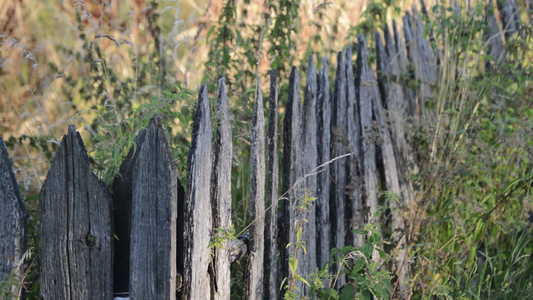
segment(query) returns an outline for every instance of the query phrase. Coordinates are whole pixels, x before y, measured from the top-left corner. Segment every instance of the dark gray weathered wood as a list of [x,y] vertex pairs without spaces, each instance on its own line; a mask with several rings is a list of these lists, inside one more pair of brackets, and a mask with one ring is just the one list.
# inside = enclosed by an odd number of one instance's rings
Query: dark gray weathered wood
[[329,255],[331,247],[330,238],[331,234],[329,197],[331,184],[330,175],[330,164],[328,163],[330,159],[331,131],[331,106],[329,80],[327,73],[327,61],[325,56],[322,61],[322,66],[319,74],[317,107],[318,105],[318,137],[317,141],[318,149],[318,161],[323,167],[318,175],[317,198],[316,202],[317,204],[317,260],[318,266],[321,267],[329,260]]
[[138,156],[134,163],[132,178],[132,205],[130,257],[130,299],[176,299],[177,253],[177,227],[178,179],[176,170],[159,117],[155,117],[151,121],[141,144],[137,146]]
[[517,32],[520,25],[520,12],[518,8],[517,4],[515,0],[496,0],[497,6],[500,13],[502,24],[503,31],[505,35],[507,41]]
[[[26,250],[26,230],[27,214],[12,167],[4,140],[0,136],[0,282],[9,277],[13,279],[21,280],[23,269],[23,262],[22,258]],[[10,289],[3,292],[10,293],[13,299],[22,298],[22,287],[14,285],[9,287],[4,287]]]
[[[312,197],[316,197],[317,193],[317,177],[315,173],[318,165],[317,130],[317,114],[316,110],[317,84],[316,68],[313,59],[312,53],[309,57],[303,107],[302,121],[303,127],[303,164],[304,168],[303,172],[306,176],[305,187],[306,192]],[[308,222],[304,223],[303,232],[303,241],[305,241],[305,246],[307,250],[307,254],[303,262],[304,279],[311,273],[316,271],[317,263],[316,234],[317,234],[316,221],[316,204],[313,202],[308,204],[307,210],[303,213]],[[308,287],[304,286],[304,294],[309,294]]]
[[366,44],[363,36],[359,34],[358,38],[356,68],[355,77],[357,94],[360,111],[361,132],[362,140],[361,144],[362,162],[362,187],[364,203],[367,213],[365,222],[369,222],[376,221],[373,215],[377,212],[378,204],[378,186],[377,181],[375,141],[377,137],[372,120],[373,109],[372,107],[375,102],[376,95],[375,90],[377,83],[367,61],[368,55]]
[[211,290],[208,269],[211,259],[211,251],[208,247],[211,236],[212,224],[210,195],[211,161],[211,126],[209,104],[206,85],[202,85],[200,89],[197,108],[194,120],[191,145],[189,149],[187,172],[188,183],[187,188],[187,221],[185,227],[185,247],[184,290],[184,299],[209,299]]
[[278,230],[277,223],[279,176],[278,145],[278,98],[279,94],[278,81],[278,74],[277,70],[270,70],[270,85],[269,108],[268,134],[267,138],[268,150],[268,170],[266,182],[266,209],[265,240],[264,285],[264,299],[277,299],[278,290],[277,279],[277,244]]
[[346,84],[347,108],[346,112],[347,118],[347,132],[348,148],[347,152],[354,153],[348,159],[348,185],[347,189],[348,195],[346,203],[347,213],[346,220],[348,221],[347,236],[347,243],[356,247],[362,246],[364,242],[364,236],[359,234],[352,234],[353,229],[363,230],[364,226],[364,210],[362,205],[360,180],[361,160],[360,146],[361,131],[359,119],[359,110],[356,99],[355,80],[353,71],[352,50],[350,46],[345,46],[345,56]]
[[252,120],[250,160],[250,196],[249,213],[252,224],[250,230],[252,238],[249,244],[249,249],[245,280],[245,289],[244,298],[254,300],[263,298],[263,270],[264,254],[265,206],[264,202],[265,198],[265,132],[265,126],[263,104],[263,98],[260,81],[258,76],[256,87],[254,113]]
[[[396,163],[401,174],[399,178],[403,197],[407,204],[413,200],[413,193],[408,174],[409,170],[413,171],[416,167],[411,149],[406,139],[404,127],[406,114],[406,104],[404,94],[404,90],[398,81],[397,76],[400,71],[397,59],[390,58],[397,55],[393,46],[389,48],[390,57],[385,49],[380,34],[376,32],[375,36],[376,44],[378,81],[381,95],[385,107],[388,111],[387,119],[389,124],[390,132],[395,151]],[[385,29],[385,34],[388,45],[391,42],[391,37],[388,29]]]
[[[381,94],[389,108],[387,115],[382,105],[381,97],[376,98],[377,102],[373,105],[375,118],[379,127],[381,143],[379,145],[382,162],[380,172],[385,181],[381,186],[401,199],[402,203],[394,202],[387,204],[392,208],[391,219],[392,234],[391,239],[396,251],[395,259],[397,280],[400,288],[400,293],[403,299],[407,299],[409,290],[407,283],[408,277],[407,278],[408,267],[405,249],[406,245],[405,240],[405,223],[399,208],[412,201],[411,199],[407,200],[405,196],[410,197],[409,189],[406,181],[399,178],[407,178],[403,168],[397,166],[404,166],[401,154],[395,155],[401,150],[406,151],[406,143],[404,137],[403,125],[401,121],[402,112],[399,104],[403,97],[401,87],[390,80],[390,68],[388,56],[385,50],[380,34],[376,32],[375,36],[376,44],[378,79]],[[391,138],[391,131],[393,137],[396,136],[395,140]],[[387,120],[390,122],[390,132]]]
[[[335,81],[333,100],[331,131],[332,142],[331,143],[331,154],[332,158],[337,158],[347,153],[348,138],[346,130],[347,126],[347,118],[346,113],[347,109],[346,96],[346,74],[343,53],[339,52],[337,56],[337,67]],[[332,229],[333,247],[340,248],[345,245],[345,204],[347,180],[347,158],[336,159],[332,164],[331,172],[333,179],[332,191],[330,200],[331,210],[330,218]],[[337,280],[337,286],[340,287],[345,284],[345,276],[341,275]]]
[[40,193],[40,232],[41,236],[40,245],[40,299],[111,299],[113,286],[112,279],[112,231],[111,198],[104,183],[93,174],[89,166],[89,158],[80,136],[72,125],[68,128],[68,134],[64,136],[56,153]]
[[[284,122],[283,138],[284,148],[282,162],[282,216],[280,237],[281,243],[281,278],[287,278],[286,285],[294,283],[290,280],[289,257],[295,257],[299,262],[303,255],[303,249],[295,250],[296,235],[297,227],[295,227],[295,223],[303,222],[301,215],[295,208],[301,200],[302,195],[300,178],[302,173],[302,157],[301,152],[302,141],[300,81],[298,71],[296,67],[292,67],[289,82],[289,92]],[[296,283],[300,296],[302,293],[301,282],[297,281]]]
[[[397,79],[398,82],[401,82],[403,76],[403,79],[412,78],[414,79],[414,75],[410,74],[408,67],[407,49],[404,42],[404,38],[399,34],[395,20],[393,20],[392,27],[393,25],[394,40],[394,44],[387,42],[387,47],[389,50],[389,56],[391,59],[391,61],[397,61],[399,69],[399,73]],[[416,113],[415,92],[411,89],[405,86],[402,88],[404,89],[405,101],[407,103],[406,120],[408,122],[412,122]],[[397,56],[391,55],[392,45],[396,47]],[[405,39],[407,42],[407,35]]]
[[[231,177],[232,155],[232,134],[230,122],[229,106],[226,88],[225,78],[221,78],[218,83],[217,108],[216,118],[217,124],[217,130],[214,148],[215,148],[211,184],[211,204],[213,212],[213,227],[229,231],[231,228]],[[224,242],[222,247],[216,247],[214,251],[213,266],[213,281],[211,284],[213,299],[217,300],[230,299],[231,278],[230,273],[230,259],[228,253],[229,242]],[[215,231],[214,234],[220,234]]]
[[[502,35],[495,17],[494,14],[486,13],[485,16],[485,22],[487,27],[485,33],[486,38],[488,47],[488,54],[494,58],[495,62],[487,61],[485,65],[489,68],[493,68],[498,63],[505,60],[505,52],[502,40]],[[488,11],[494,8],[492,0],[488,0],[487,3],[487,11]]]

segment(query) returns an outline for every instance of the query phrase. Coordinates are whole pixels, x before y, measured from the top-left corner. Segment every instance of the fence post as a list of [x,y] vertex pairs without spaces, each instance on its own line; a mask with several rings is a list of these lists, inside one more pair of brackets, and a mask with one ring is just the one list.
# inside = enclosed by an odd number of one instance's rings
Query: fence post
[[40,256],[41,260],[40,277],[40,299],[111,299],[113,286],[112,279],[112,230],[111,199],[106,187],[91,171],[88,156],[80,136],[72,124],[68,130],[68,134],[64,136],[53,160],[45,182],[40,193]]
[[[398,79],[399,80],[401,79],[402,75],[407,74],[410,79],[411,74],[409,74],[408,65],[407,50],[406,46],[404,42],[404,38],[399,34],[395,20],[393,20],[392,25],[394,36],[394,44],[387,42],[387,46],[391,54],[390,50],[396,50],[393,52],[397,52],[397,56],[395,56],[395,61],[397,61],[399,70]],[[405,101],[407,106],[406,111],[406,120],[412,122],[416,114],[415,92],[411,89],[404,86],[403,88],[405,97]],[[407,40],[407,36],[405,39]]]
[[[294,284],[294,288],[298,289],[297,295],[302,295],[302,283],[291,277],[289,265],[290,261],[295,261],[302,262],[303,253],[302,249],[295,250],[296,235],[297,227],[302,224],[301,216],[296,209],[297,203],[301,201],[302,192],[300,190],[302,186],[298,180],[301,176],[302,172],[302,161],[301,148],[302,144],[301,111],[300,78],[296,67],[292,67],[289,82],[289,92],[284,122],[283,138],[284,144],[284,148],[282,162],[282,186],[283,198],[282,205],[281,249],[281,278],[287,279],[283,289]],[[285,294],[282,290],[281,295]]]
[[[488,54],[494,58],[494,61],[486,60],[486,67],[493,67],[502,61],[505,61],[505,52],[504,47],[502,41],[502,36],[496,19],[494,14],[485,13],[485,23],[487,27],[485,33],[486,38],[488,47]],[[486,8],[487,12],[492,8],[494,10],[493,0],[488,0]]]
[[[337,65],[334,90],[331,130],[331,154],[334,159],[346,153],[347,137],[346,133],[347,119],[346,113],[347,109],[346,96],[346,74],[343,56],[343,52],[338,52],[337,59]],[[333,162],[331,172],[334,182],[332,189],[330,204],[332,206],[331,211],[330,219],[332,227],[333,247],[339,248],[345,245],[345,228],[344,224],[345,218],[345,209],[346,187],[347,183],[346,176],[346,168],[347,158],[338,159]],[[341,275],[337,280],[337,287],[342,287],[345,283],[345,276]]]
[[279,170],[278,159],[278,98],[279,94],[278,79],[278,74],[277,70],[270,70],[270,85],[269,108],[268,135],[268,169],[266,185],[266,203],[267,207],[266,212],[265,242],[264,283],[264,299],[277,299],[278,290],[277,277],[277,245],[276,241],[278,236],[277,216],[278,206]]
[[[316,110],[317,82],[316,70],[312,53],[308,60],[308,65],[303,107],[302,121],[303,127],[303,164],[304,168],[303,173],[306,177],[305,188],[312,198],[317,196],[317,175],[312,173],[317,171],[318,162],[317,133],[317,114]],[[308,221],[304,223],[303,236],[307,253],[302,265],[304,270],[303,274],[305,278],[317,268],[317,260],[316,237],[317,233],[316,214],[316,200],[308,204],[305,215]],[[309,294],[309,289],[305,284],[304,289],[304,295]]]
[[501,16],[502,24],[503,31],[507,40],[509,40],[513,34],[515,34],[518,30],[520,21],[520,12],[517,6],[516,0],[496,0],[497,6]]
[[184,299],[209,299],[211,290],[208,269],[211,259],[211,251],[208,247],[211,235],[212,225],[210,194],[210,184],[212,164],[211,159],[211,130],[210,111],[206,84],[200,87],[198,102],[194,119],[191,145],[189,149],[187,172],[187,221],[185,227],[185,247],[184,278]]
[[318,88],[318,119],[318,138],[317,142],[318,148],[318,160],[321,165],[325,164],[318,175],[317,198],[316,202],[317,206],[317,235],[318,265],[321,267],[328,262],[331,245],[330,240],[331,232],[329,199],[331,182],[330,175],[330,164],[328,163],[331,158],[330,154],[331,136],[331,103],[329,81],[327,73],[327,59],[323,56],[321,69],[319,73]]
[[360,234],[352,234],[353,229],[363,230],[364,226],[364,210],[361,195],[360,173],[361,171],[361,159],[360,146],[361,131],[359,119],[359,109],[357,105],[352,56],[352,50],[350,46],[345,46],[345,53],[346,87],[347,107],[346,111],[347,119],[347,128],[348,152],[354,153],[348,157],[347,202],[347,213],[346,220],[348,221],[347,236],[347,244],[357,247],[362,246],[364,242],[364,236]]
[[376,221],[373,216],[377,212],[378,204],[378,191],[376,165],[376,152],[374,142],[375,138],[375,133],[373,129],[372,116],[372,105],[375,101],[374,86],[377,84],[371,71],[369,68],[367,60],[368,55],[365,41],[362,35],[358,35],[356,70],[355,74],[356,80],[356,90],[358,90],[358,102],[360,110],[361,134],[362,138],[361,149],[363,157],[361,174],[362,176],[362,198],[365,199],[365,205],[368,210],[365,222],[369,222]]
[[423,37],[423,26],[417,13],[415,12],[412,22],[407,14],[403,17],[404,23],[404,29],[406,44],[408,45],[407,50],[410,60],[413,63],[415,79],[420,82],[420,87],[417,92],[416,111],[419,120],[421,120],[424,110],[424,103],[434,96],[430,88],[436,84],[438,75],[435,58],[429,42]]
[[17,299],[22,297],[22,286],[16,285],[22,280],[23,264],[23,256],[26,250],[26,225],[27,215],[24,203],[15,178],[4,140],[0,136],[0,246],[0,282],[5,280],[13,284],[5,292],[10,292],[8,299],[12,297]]
[[130,265],[130,299],[176,299],[177,245],[177,230],[176,226],[179,181],[176,170],[161,123],[161,119],[157,117],[152,119],[143,139],[137,146],[138,156],[134,162],[132,178],[132,203]]
[[[211,185],[211,202],[213,213],[213,227],[229,231],[231,228],[231,177],[232,152],[232,134],[230,122],[229,107],[226,87],[225,78],[221,78],[218,83],[217,106],[217,129],[215,142],[215,146]],[[230,271],[230,259],[228,253],[228,249],[229,243],[225,240],[221,246],[214,249],[213,268],[212,296],[217,300],[230,299],[230,284],[231,280]]]
[[249,243],[250,248],[248,252],[248,257],[245,280],[245,292],[244,299],[263,299],[263,269],[264,255],[265,205],[264,206],[265,197],[265,126],[263,106],[263,98],[260,81],[258,76],[256,87],[254,111],[252,122],[251,139],[250,162],[250,196],[249,213],[252,224],[250,229],[251,235],[251,239]]
[[[397,160],[395,153],[387,119],[391,120],[391,130],[393,134],[396,147],[396,153],[400,158],[403,153],[399,152],[400,146],[398,145],[403,138],[403,124],[399,121],[401,113],[398,103],[401,98],[401,88],[398,86],[392,86],[390,79],[390,67],[388,60],[380,34],[376,32],[375,36],[376,44],[378,78],[378,82],[382,92],[381,94],[385,101],[381,102],[377,85],[375,88],[378,97],[375,98],[374,109],[374,113],[379,129],[380,139],[381,143],[378,145],[380,149],[382,163],[380,167],[381,178],[385,179],[381,189],[386,190],[396,196],[391,197],[392,202],[387,204],[393,208],[391,221],[392,233],[391,239],[395,248],[396,259],[395,257],[397,281],[399,282],[400,292],[403,298],[407,299],[408,295],[407,276],[408,268],[404,220],[400,215],[399,208],[404,205],[398,202],[401,198],[403,203],[411,203],[411,198],[407,199],[405,196],[409,197],[408,188],[405,181],[400,179],[406,177],[404,173],[398,170],[398,163],[403,166],[401,159]],[[386,116],[382,103],[387,102],[389,108],[389,112]],[[400,182],[404,183],[401,188]]]

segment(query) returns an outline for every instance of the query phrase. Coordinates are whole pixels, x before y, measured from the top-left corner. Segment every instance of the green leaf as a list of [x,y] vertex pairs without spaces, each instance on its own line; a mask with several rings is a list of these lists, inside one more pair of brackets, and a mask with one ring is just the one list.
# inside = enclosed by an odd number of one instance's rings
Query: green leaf
[[355,261],[354,265],[353,265],[351,274],[357,274],[365,265],[365,260],[363,258],[359,258],[359,259]]
[[298,261],[297,259],[293,257],[289,257],[289,265],[291,272],[291,274],[296,274],[297,267],[298,265]]
[[371,294],[369,290],[368,289],[364,289],[364,290],[360,292],[359,297],[360,300],[370,300],[371,298]]
[[355,299],[355,291],[352,285],[346,285],[342,290],[340,295],[340,299],[343,300],[351,300]]

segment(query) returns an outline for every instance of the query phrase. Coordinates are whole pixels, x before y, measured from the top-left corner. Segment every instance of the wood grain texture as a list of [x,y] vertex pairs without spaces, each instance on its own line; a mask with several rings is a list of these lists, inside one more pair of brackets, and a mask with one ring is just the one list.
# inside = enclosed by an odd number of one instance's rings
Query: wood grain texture
[[114,242],[114,269],[114,293],[117,295],[129,295],[130,253],[131,231],[132,198],[133,182],[132,184],[134,166],[139,156],[139,150],[144,141],[146,130],[144,129],[139,132],[134,142],[136,144],[129,151],[119,170],[119,175],[113,180],[112,187],[113,192],[112,196],[113,200],[114,224],[114,234],[117,238]]
[[356,94],[354,73],[353,69],[352,50],[350,46],[346,46],[344,52],[345,59],[346,83],[347,110],[346,108],[347,124],[346,130],[347,135],[348,146],[347,153],[354,153],[348,157],[347,182],[346,214],[347,232],[346,243],[356,247],[362,246],[364,242],[364,236],[360,234],[352,234],[353,229],[363,230],[364,226],[364,209],[361,196],[361,155],[360,151],[361,135],[361,131],[359,119],[359,111]]
[[211,236],[212,224],[210,193],[210,184],[212,163],[211,162],[211,126],[209,104],[206,85],[202,85],[200,89],[197,108],[194,120],[191,145],[189,149],[187,172],[187,201],[186,205],[187,219],[185,226],[185,245],[184,280],[184,299],[209,299],[211,290],[208,269],[211,259],[211,251],[208,247]]
[[252,238],[249,244],[249,249],[245,280],[245,289],[244,298],[254,300],[263,299],[263,273],[264,251],[265,211],[265,181],[266,177],[265,156],[265,125],[262,93],[260,79],[257,78],[255,97],[254,112],[252,120],[250,160],[250,191],[249,214],[251,222],[250,230]]
[[266,184],[266,215],[265,240],[264,285],[264,299],[277,299],[278,292],[277,273],[278,275],[277,255],[278,221],[277,223],[278,211],[279,168],[278,147],[278,99],[279,95],[278,76],[277,70],[270,70],[270,85],[269,108],[269,114],[267,140],[268,152],[268,160]]
[[[331,142],[331,154],[332,158],[337,158],[347,153],[348,139],[346,130],[347,124],[346,75],[343,53],[338,51],[337,60],[337,65],[334,90],[332,105]],[[333,179],[333,183],[331,192],[330,207],[331,211],[330,220],[332,228],[333,247],[340,248],[345,245],[345,205],[347,181],[347,158],[336,159],[332,164],[331,169]],[[337,287],[341,287],[345,284],[346,280],[345,276],[341,274],[337,280]]]
[[[289,92],[284,122],[283,139],[284,145],[282,163],[282,187],[283,197],[282,202],[281,240],[281,278],[289,278],[290,273],[289,266],[289,257],[295,257],[299,262],[303,254],[303,249],[295,250],[296,233],[299,222],[303,222],[301,213],[294,208],[301,202],[301,197],[303,194],[301,190],[302,186],[300,179],[302,174],[302,157],[301,153],[302,141],[301,112],[300,80],[298,71],[296,67],[292,67],[289,82]],[[302,295],[302,282],[296,282],[296,287],[299,291],[299,295]],[[290,281],[284,284],[290,284]]]
[[318,129],[317,127],[318,135],[317,143],[318,153],[318,160],[323,167],[318,175],[317,186],[317,198],[316,202],[317,208],[317,262],[320,267],[324,265],[329,259],[329,255],[331,247],[331,242],[330,205],[329,205],[331,181],[330,172],[330,164],[328,163],[331,158],[330,152],[331,138],[331,94],[327,72],[327,62],[326,57],[323,57],[322,66],[319,73],[317,107],[318,105]]
[[177,243],[177,224],[178,180],[176,170],[161,123],[161,119],[157,117],[152,119],[140,146],[138,145],[139,157],[135,160],[132,178],[132,213],[130,262],[130,299],[176,299]]
[[[0,136],[0,281],[2,281],[8,276],[14,276],[20,280],[23,272],[23,264],[21,260],[26,250],[26,230],[27,214],[12,167],[4,140]],[[14,299],[22,296],[20,289],[17,285],[9,286],[5,286],[5,292],[10,292]]]
[[40,299],[111,299],[113,286],[112,279],[112,231],[111,198],[104,183],[95,176],[90,169],[88,156],[80,136],[72,125],[68,128],[68,134],[64,136],[53,160],[49,171],[40,193],[40,231],[41,235],[40,248]]
[[361,134],[362,138],[361,142],[362,164],[362,187],[364,203],[366,211],[366,215],[365,222],[376,221],[373,215],[377,212],[378,204],[378,189],[376,159],[376,150],[375,146],[376,134],[372,119],[373,111],[372,107],[376,97],[375,90],[377,83],[367,61],[368,55],[366,43],[362,35],[358,35],[358,40],[355,79],[359,107],[360,109]]
[[[392,193],[401,200],[391,202],[386,204],[392,208],[390,225],[392,230],[391,240],[394,247],[395,245],[394,261],[396,268],[395,272],[400,289],[400,293],[403,299],[407,299],[409,293],[408,280],[408,262],[406,254],[405,221],[401,214],[400,208],[405,207],[405,204],[412,202],[412,197],[407,180],[408,176],[403,166],[405,165],[402,156],[402,151],[407,151],[407,147],[404,135],[401,108],[399,104],[403,99],[402,88],[391,80],[391,75],[389,59],[382,41],[381,35],[377,31],[375,35],[376,45],[378,80],[381,96],[373,107],[376,121],[379,127],[381,143],[379,145],[382,162],[379,169],[382,178],[386,178],[384,183],[381,188]],[[386,103],[389,109],[387,113],[384,109],[381,99]]]
[[[308,60],[308,64],[306,82],[304,93],[304,98],[302,119],[303,131],[303,164],[304,168],[303,172],[306,177],[304,190],[308,193],[310,197],[316,197],[317,193],[317,180],[316,169],[318,165],[317,130],[317,112],[316,108],[317,102],[317,78],[315,66],[312,53]],[[307,253],[303,262],[303,274],[305,279],[311,273],[316,271],[317,265],[317,259],[316,238],[317,234],[316,213],[316,207],[315,202],[311,202],[307,207],[307,211],[305,211],[304,216],[308,222],[304,223],[303,236]],[[309,288],[304,285],[304,294],[309,294]]]
[[[217,109],[216,116],[217,128],[214,148],[217,149],[214,153],[213,166],[211,184],[211,204],[213,212],[213,227],[229,231],[231,228],[231,180],[232,155],[232,134],[230,122],[229,106],[226,88],[225,78],[221,78],[218,83],[219,87],[217,97]],[[213,299],[230,299],[230,284],[231,280],[230,271],[230,258],[228,254],[229,242],[224,242],[222,246],[215,248],[213,262],[213,282],[211,284]]]

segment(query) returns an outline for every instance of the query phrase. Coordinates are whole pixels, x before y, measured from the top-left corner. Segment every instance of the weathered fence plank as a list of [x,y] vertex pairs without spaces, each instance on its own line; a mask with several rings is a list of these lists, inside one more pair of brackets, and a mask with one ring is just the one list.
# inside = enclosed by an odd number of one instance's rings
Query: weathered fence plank
[[372,106],[377,96],[374,88],[377,83],[372,72],[368,65],[367,59],[368,55],[365,41],[362,35],[358,35],[358,39],[355,79],[360,113],[362,143],[361,147],[363,159],[362,164],[362,198],[365,199],[365,205],[368,210],[366,215],[365,222],[369,222],[376,221],[373,215],[377,212],[378,204],[378,190],[376,166],[376,155],[375,144],[376,136],[372,121]]
[[[488,47],[488,54],[495,59],[493,60],[495,61],[487,60],[485,65],[489,68],[492,68],[500,62],[505,60],[505,52],[502,40],[502,35],[495,17],[494,14],[487,13],[485,16],[485,22],[487,27],[485,33],[486,38]],[[494,8],[493,1],[489,0],[487,3],[487,11]]]
[[[211,204],[213,212],[213,227],[228,231],[231,229],[231,179],[232,154],[232,132],[230,123],[229,106],[226,88],[225,78],[221,78],[218,83],[217,106],[216,120],[217,124],[217,129],[214,149],[215,147],[214,155],[211,184]],[[228,252],[229,243],[225,240],[221,246],[214,249],[213,268],[213,277],[211,296],[216,300],[230,299],[230,284],[231,280],[230,271],[230,262]],[[214,234],[220,234],[215,231]]]
[[[334,158],[339,157],[347,153],[346,149],[348,139],[346,130],[347,124],[346,117],[347,106],[346,99],[346,74],[343,53],[339,52],[337,56],[337,66],[334,90],[333,101],[331,132],[332,141],[331,146],[331,156]],[[332,229],[333,247],[339,248],[345,245],[345,204],[347,180],[347,158],[342,158],[334,161],[331,168],[333,179],[332,192],[330,202],[332,215],[330,217]],[[345,284],[345,276],[341,275],[337,280],[337,286],[340,287]]]
[[270,70],[270,84],[269,107],[268,136],[267,135],[268,153],[268,170],[266,182],[266,203],[265,246],[264,279],[264,299],[277,299],[278,290],[277,277],[277,248],[278,226],[277,222],[279,177],[278,144],[278,98],[279,94],[278,81],[278,74],[277,70]]
[[359,234],[352,234],[353,229],[363,230],[364,226],[364,212],[361,195],[360,175],[361,164],[360,155],[361,131],[359,119],[359,110],[356,99],[355,80],[353,71],[352,50],[350,46],[346,46],[345,52],[346,87],[347,107],[346,113],[347,119],[347,139],[348,147],[347,152],[352,153],[348,158],[348,194],[346,206],[347,213],[346,220],[348,220],[347,237],[347,243],[356,247],[362,246],[364,242],[364,236]]
[[[380,34],[376,32],[375,36],[376,44],[378,82],[382,99],[386,108],[388,111],[387,118],[389,122],[390,133],[393,143],[395,151],[396,163],[400,173],[399,180],[403,198],[406,203],[410,203],[413,199],[413,190],[408,175],[409,171],[413,172],[417,172],[411,148],[407,142],[404,129],[406,121],[406,106],[404,90],[397,80],[400,72],[397,58],[393,59],[397,54],[394,47],[388,47],[388,54],[385,49]],[[393,44],[388,27],[384,30],[387,44]]]
[[253,237],[249,243],[248,257],[245,280],[245,290],[244,299],[263,299],[263,270],[264,254],[265,206],[264,202],[265,198],[265,127],[263,104],[263,98],[260,81],[258,76],[256,87],[254,111],[252,122],[251,139],[250,162],[250,197],[249,212],[251,223],[250,233]]
[[[403,17],[404,23],[404,32],[408,55],[414,69],[415,79],[419,82],[420,86],[417,92],[416,107],[416,114],[419,120],[422,118],[424,107],[424,103],[433,97],[433,93],[431,89],[437,82],[437,70],[436,61],[430,45],[423,35],[423,26],[417,13],[412,21],[407,14]],[[416,26],[414,30],[412,26]]]
[[134,163],[132,178],[132,201],[130,270],[130,299],[176,299],[177,245],[177,216],[178,188],[179,182],[176,170],[161,123],[160,117],[152,119],[143,139],[137,146],[138,156]]
[[[301,184],[300,180],[302,172],[302,157],[301,152],[302,140],[300,80],[298,71],[296,67],[292,67],[289,82],[289,92],[284,122],[283,138],[284,148],[282,162],[282,190],[283,194],[282,209],[281,234],[281,278],[287,278],[286,287],[299,290],[298,295],[302,296],[302,283],[291,276],[289,265],[289,260],[296,260],[302,263],[303,253],[303,249],[295,247],[298,227],[304,222],[302,216],[296,208],[302,200]],[[300,274],[300,268],[295,271]]]
[[323,167],[318,175],[317,186],[317,198],[316,202],[317,206],[317,251],[318,249],[317,260],[318,266],[321,267],[329,260],[329,255],[331,247],[330,238],[331,235],[329,198],[331,181],[330,176],[330,164],[328,163],[330,159],[331,131],[331,105],[329,81],[327,73],[327,61],[325,56],[322,61],[322,66],[319,73],[317,106],[318,108],[318,137],[317,141],[318,149],[318,161]]
[[185,227],[185,241],[184,284],[184,299],[209,299],[211,290],[208,269],[211,259],[211,251],[208,247],[211,235],[212,224],[210,196],[211,160],[211,126],[209,104],[206,85],[201,85],[193,128],[191,145],[189,149],[187,172],[187,221]]
[[41,263],[40,276],[40,299],[111,299],[113,286],[112,279],[112,234],[111,198],[104,183],[97,178],[90,169],[88,156],[80,136],[72,125],[68,128],[68,134],[64,136],[53,160],[45,182],[40,193],[40,258]]
[[[12,168],[4,140],[0,136],[0,282],[6,280],[11,282],[12,279],[20,282],[23,270],[23,256],[26,250],[26,231],[27,213]],[[19,299],[22,295],[22,286],[13,285],[3,292],[9,292],[13,299]]]
[[[303,173],[306,175],[305,188],[310,197],[316,197],[317,193],[317,177],[315,173],[318,161],[317,134],[317,114],[316,110],[317,82],[316,70],[312,53],[308,60],[308,65],[303,107],[302,121],[303,131],[303,164],[304,168]],[[317,234],[316,221],[316,206],[314,202],[309,202],[305,211],[305,216],[307,220],[303,228],[303,240],[307,249],[307,253],[302,265],[304,270],[303,274],[305,279],[310,273],[315,272],[317,265],[316,234]],[[304,295],[310,294],[307,286],[304,286]]]
[[517,32],[520,25],[520,13],[517,6],[516,0],[496,0],[497,5],[500,15],[502,23],[503,31],[507,41]]
[[[396,21],[394,19],[392,23],[393,28],[394,38],[394,44],[387,42],[387,47],[389,50],[389,55],[393,61],[397,61],[399,69],[399,73],[397,79],[400,83],[403,79],[412,77],[408,69],[408,63],[407,52],[406,46],[404,42],[404,38],[400,35],[397,29]],[[403,86],[404,91],[405,101],[407,103],[406,120],[408,122],[412,122],[416,114],[415,91],[408,87]],[[392,56],[390,53],[394,45],[395,47],[395,52],[397,52],[397,56]],[[385,27],[386,32],[387,34],[387,27]]]
[[[396,254],[395,258],[397,281],[399,282],[400,292],[403,299],[407,299],[408,295],[407,277],[408,267],[405,249],[406,245],[405,240],[405,232],[404,219],[401,217],[399,209],[406,202],[411,202],[405,198],[404,193],[409,196],[407,185],[400,186],[400,177],[406,178],[405,173],[398,171],[398,165],[402,166],[402,160],[397,160],[395,153],[387,119],[391,121],[391,131],[395,137],[396,154],[402,145],[398,145],[403,134],[403,125],[398,119],[401,114],[399,105],[401,94],[401,88],[398,86],[392,86],[393,84],[390,80],[390,67],[388,63],[388,56],[385,51],[383,43],[380,34],[376,32],[375,37],[376,43],[377,63],[378,74],[380,74],[379,85],[385,100],[389,108],[389,113],[386,115],[382,103],[381,98],[377,97],[373,106],[375,118],[379,127],[380,135],[380,142],[379,146],[381,155],[380,174],[385,180],[384,185],[382,182],[382,188],[393,194],[392,202],[387,204],[392,208],[391,219],[392,234],[391,239],[396,249]],[[398,203],[401,198],[403,203]]]

